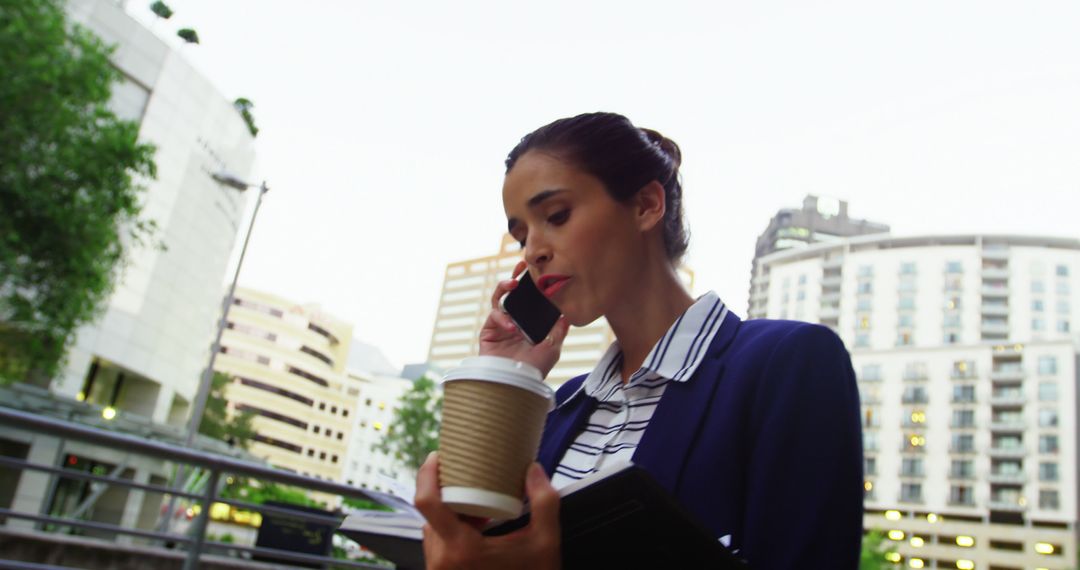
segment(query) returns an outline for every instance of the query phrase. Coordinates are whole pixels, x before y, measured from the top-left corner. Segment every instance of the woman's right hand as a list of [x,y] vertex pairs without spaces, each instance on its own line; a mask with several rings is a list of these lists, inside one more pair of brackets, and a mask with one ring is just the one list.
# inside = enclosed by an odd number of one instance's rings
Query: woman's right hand
[[531,345],[523,334],[499,305],[502,297],[514,289],[518,283],[516,279],[528,266],[524,260],[516,265],[510,280],[502,281],[498,283],[491,299],[492,310],[481,330],[479,338],[479,355],[501,356],[526,363],[538,368],[545,378],[560,357],[561,349],[569,328],[569,324],[565,316],[561,316],[546,339],[535,345]]

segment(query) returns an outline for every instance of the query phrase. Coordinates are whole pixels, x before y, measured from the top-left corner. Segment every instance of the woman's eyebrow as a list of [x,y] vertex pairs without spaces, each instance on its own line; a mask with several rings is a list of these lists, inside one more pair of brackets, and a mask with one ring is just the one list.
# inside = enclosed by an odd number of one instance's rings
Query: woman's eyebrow
[[[530,208],[534,208],[546,200],[560,193],[568,192],[568,189],[562,188],[555,189],[544,190],[531,197],[527,202],[527,206]],[[512,233],[519,221],[515,218],[510,218],[508,221],[508,232]]]

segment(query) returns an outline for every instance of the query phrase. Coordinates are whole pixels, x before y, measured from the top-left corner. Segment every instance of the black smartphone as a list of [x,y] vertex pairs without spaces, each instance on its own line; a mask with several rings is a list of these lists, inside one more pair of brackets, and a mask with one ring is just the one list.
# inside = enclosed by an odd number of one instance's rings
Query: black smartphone
[[502,301],[503,308],[531,344],[538,344],[546,338],[561,315],[559,309],[546,297],[542,294],[526,271],[519,279],[516,288],[506,295]]

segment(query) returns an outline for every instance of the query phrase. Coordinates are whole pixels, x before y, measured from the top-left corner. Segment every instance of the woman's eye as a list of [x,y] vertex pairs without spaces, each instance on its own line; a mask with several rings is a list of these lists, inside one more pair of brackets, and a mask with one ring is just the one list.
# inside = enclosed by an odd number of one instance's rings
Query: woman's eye
[[570,209],[564,209],[548,217],[548,222],[556,225],[560,225],[564,223],[568,220],[570,213]]

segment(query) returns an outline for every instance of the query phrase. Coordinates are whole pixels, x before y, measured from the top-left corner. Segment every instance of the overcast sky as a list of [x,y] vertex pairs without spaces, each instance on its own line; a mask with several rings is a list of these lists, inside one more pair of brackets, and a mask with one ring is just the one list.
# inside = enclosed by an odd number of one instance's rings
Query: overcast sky
[[[697,272],[696,294],[712,288],[743,316],[755,239],[778,208],[798,207],[808,192],[849,200],[851,215],[891,224],[895,234],[993,232],[1080,237],[1080,8],[1076,1],[753,2],[405,1],[170,0],[175,16],[153,28],[171,42],[178,27],[195,27],[202,42],[181,52],[230,99],[243,96],[255,102],[258,162],[252,177],[270,182],[240,282],[300,302],[314,302],[354,324],[356,337],[376,345],[398,364],[425,360],[446,263],[495,253],[506,226],[500,196],[504,157],[521,136],[553,119],[594,110],[617,111],[672,138],[682,147],[685,202],[692,240],[687,262]],[[127,11],[150,23],[149,0],[132,0]]]

